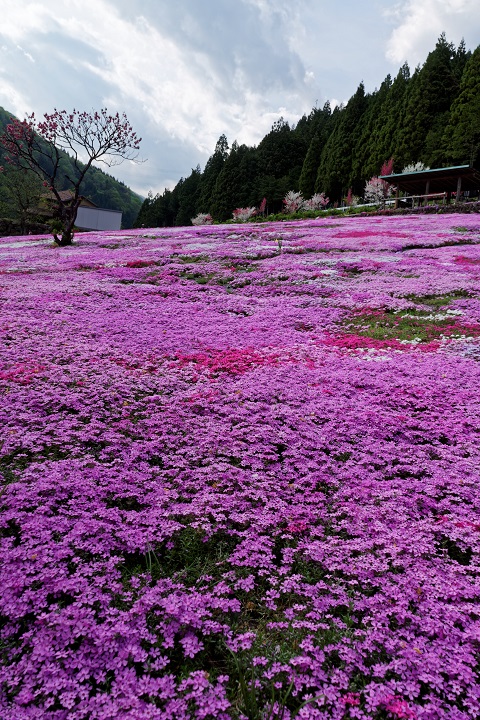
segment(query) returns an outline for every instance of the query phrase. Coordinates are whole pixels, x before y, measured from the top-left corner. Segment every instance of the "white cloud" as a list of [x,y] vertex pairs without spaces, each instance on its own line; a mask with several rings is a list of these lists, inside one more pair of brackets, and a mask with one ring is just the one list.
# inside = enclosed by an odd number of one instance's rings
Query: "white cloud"
[[28,38],[31,33],[45,32],[52,28],[55,24],[55,14],[50,11],[49,8],[39,2],[18,3],[10,2],[1,8],[1,17],[0,34],[9,38],[16,43],[21,42],[24,38]]
[[[141,153],[151,161],[139,167],[122,164],[117,175],[140,191],[150,187],[158,191],[209,158],[221,133],[246,144],[257,144],[281,114],[291,124],[330,97],[333,106],[340,101],[333,98],[349,99],[362,79],[368,92],[379,86],[387,72],[394,72],[406,58],[411,65],[423,61],[444,29],[448,39],[458,44],[463,34],[468,48],[474,48],[480,35],[479,0],[388,0],[375,0],[362,4],[355,0],[345,0],[339,5],[308,0],[214,0],[203,3],[193,0],[63,0],[24,0],[3,4],[0,26],[0,103],[20,116],[33,111],[39,116],[55,107],[106,107],[125,113],[143,140]],[[387,19],[382,8],[393,5]]]
[[30,62],[35,63],[35,61],[31,54],[26,51],[19,45],[16,46],[16,47]]
[[[181,141],[193,139],[200,153],[211,152],[218,137],[227,127],[240,141],[251,142],[253,135],[257,142],[264,128],[263,118],[278,112],[287,99],[294,115],[308,108],[307,83],[300,83],[294,90],[294,77],[288,77],[288,61],[283,58],[285,76],[270,77],[270,94],[254,87],[253,72],[261,77],[261,63],[252,69],[250,56],[257,38],[251,37],[252,47],[241,45],[229,53],[227,48],[218,48],[226,57],[231,67],[229,79],[225,77],[225,70],[209,45],[198,48],[185,40],[199,35],[206,30],[200,27],[198,16],[183,15],[182,28],[185,34],[181,41],[164,34],[161,24],[154,25],[143,15],[137,16],[134,22],[122,16],[109,0],[70,0],[61,4],[47,0],[40,6],[32,2],[22,9],[22,16],[28,16],[31,20],[22,27],[19,10],[9,6],[0,33],[18,42],[57,28],[63,35],[87,44],[102,58],[103,62],[79,61],[85,70],[103,80],[111,89],[115,88],[118,106],[135,103],[151,121],[165,129],[167,133]],[[287,10],[285,2],[282,8],[269,8],[269,23]],[[278,34],[269,38],[269,43],[282,47]],[[305,78],[305,70],[294,56],[298,64],[298,75]],[[78,64],[74,57],[69,62]]]
[[23,117],[31,111],[31,107],[27,99],[20,93],[16,87],[7,81],[3,80],[2,83],[2,101],[5,105],[5,109],[18,117]]
[[390,10],[385,11],[385,15],[397,26],[392,32],[386,46],[386,56],[392,63],[401,64],[405,61],[414,66],[424,61],[429,51],[433,49],[436,41],[442,32],[446,32],[447,40],[458,44],[464,36],[468,45],[475,47],[480,35],[480,16],[478,0],[421,0],[407,0],[407,2],[398,3]]

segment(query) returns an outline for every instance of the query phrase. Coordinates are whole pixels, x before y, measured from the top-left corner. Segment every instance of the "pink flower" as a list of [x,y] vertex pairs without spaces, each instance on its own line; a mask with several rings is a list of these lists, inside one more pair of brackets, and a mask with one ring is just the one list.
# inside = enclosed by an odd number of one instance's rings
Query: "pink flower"
[[411,709],[407,701],[398,696],[392,696],[383,702],[386,710],[390,712],[393,716],[399,720],[414,720],[418,715]]

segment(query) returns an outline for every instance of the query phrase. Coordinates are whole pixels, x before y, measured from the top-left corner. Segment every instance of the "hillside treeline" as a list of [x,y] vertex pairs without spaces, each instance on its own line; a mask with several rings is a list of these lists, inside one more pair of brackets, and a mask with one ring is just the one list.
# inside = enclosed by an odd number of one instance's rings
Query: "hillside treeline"
[[267,212],[281,212],[283,198],[289,190],[300,191],[306,199],[318,192],[324,192],[332,202],[341,202],[350,188],[355,195],[362,196],[366,180],[379,173],[383,162],[394,157],[394,172],[401,172],[406,165],[418,162],[433,168],[473,162],[479,159],[480,131],[480,46],[473,52],[467,50],[463,41],[456,47],[442,34],[423,65],[412,71],[405,63],[394,77],[387,76],[378,89],[368,94],[362,81],[346,105],[332,108],[328,102],[321,109],[315,108],[292,127],[281,118],[255,148],[235,142],[229,147],[227,138],[222,134],[202,173],[198,165],[187,178],[181,178],[175,188],[146,198],[137,219],[137,226],[157,226],[188,225],[196,213],[210,213],[217,221],[230,219],[236,207],[258,206],[264,197],[267,201]]
[[[36,181],[35,176],[20,175],[6,162],[4,149],[0,144],[0,164],[4,169],[0,174],[0,219],[21,219],[21,230],[26,231],[25,215],[33,221],[35,214],[35,207],[41,195],[45,191],[40,181]],[[142,204],[142,199],[127,186],[96,167],[91,167],[86,175],[81,187],[81,194],[89,199],[98,206],[103,208],[122,211],[122,224],[124,228],[132,227]],[[72,159],[66,152],[61,152],[59,190],[65,190],[71,187],[68,177],[72,178],[76,177],[76,170]],[[11,122],[13,114],[0,107],[0,135],[4,132],[7,125]]]

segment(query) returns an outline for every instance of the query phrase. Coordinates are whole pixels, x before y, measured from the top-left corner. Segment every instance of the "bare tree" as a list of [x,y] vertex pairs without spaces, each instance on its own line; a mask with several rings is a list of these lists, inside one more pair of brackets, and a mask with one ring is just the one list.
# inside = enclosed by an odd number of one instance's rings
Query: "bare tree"
[[[109,115],[106,109],[90,112],[74,110],[70,112],[56,110],[51,114],[45,114],[42,120],[37,121],[33,113],[23,121],[13,118],[0,138],[0,142],[7,151],[7,161],[18,168],[29,169],[42,179],[45,187],[49,189],[57,201],[62,228],[60,238],[54,233],[55,241],[62,246],[72,245],[75,219],[81,199],[80,192],[82,182],[93,162],[102,162],[110,168],[126,159],[136,161],[141,140],[133,130],[125,114]],[[62,151],[66,151],[72,158],[75,171],[72,177],[64,175],[61,168]],[[65,177],[70,186],[71,194],[67,199],[60,194]]]

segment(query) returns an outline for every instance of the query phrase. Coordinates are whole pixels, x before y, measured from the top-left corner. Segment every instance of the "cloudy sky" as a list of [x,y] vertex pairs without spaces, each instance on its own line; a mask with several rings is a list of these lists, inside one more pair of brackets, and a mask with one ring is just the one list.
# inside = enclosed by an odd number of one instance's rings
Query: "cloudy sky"
[[339,2],[321,0],[23,0],[0,0],[0,105],[22,118],[32,111],[38,116],[53,109],[96,109],[102,107],[125,113],[142,139],[143,164],[124,163],[110,172],[142,195],[171,187],[199,163],[203,168],[221,134],[248,144],[257,144],[279,116],[293,123],[317,105],[347,101],[362,79],[368,92],[376,89],[388,73],[394,75],[406,59],[412,68],[423,62],[443,30],[456,46],[464,36],[468,49],[474,49],[480,42],[479,0],[343,0]]

